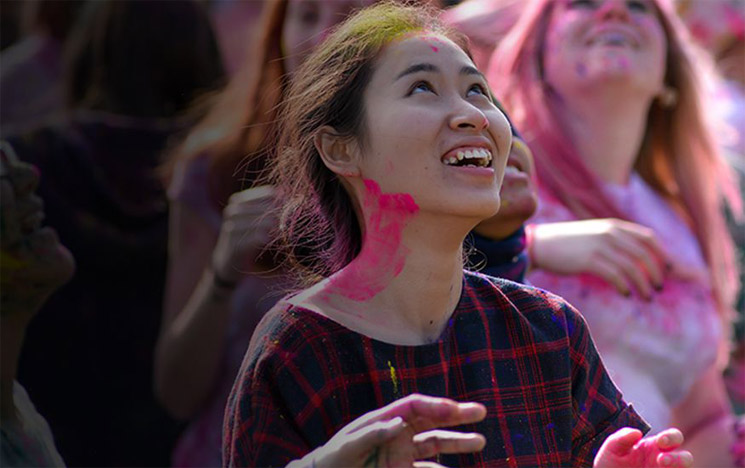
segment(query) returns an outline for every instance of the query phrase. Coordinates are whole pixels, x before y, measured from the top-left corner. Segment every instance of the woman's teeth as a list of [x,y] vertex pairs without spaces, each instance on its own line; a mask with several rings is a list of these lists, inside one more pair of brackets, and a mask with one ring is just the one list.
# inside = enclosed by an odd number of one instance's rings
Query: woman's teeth
[[458,151],[455,156],[451,156],[443,161],[446,165],[464,167],[470,166],[477,167],[488,167],[492,160],[492,155],[489,150],[481,148],[475,148],[471,149]]
[[505,175],[510,174],[520,174],[523,172],[515,166],[509,165],[505,167]]

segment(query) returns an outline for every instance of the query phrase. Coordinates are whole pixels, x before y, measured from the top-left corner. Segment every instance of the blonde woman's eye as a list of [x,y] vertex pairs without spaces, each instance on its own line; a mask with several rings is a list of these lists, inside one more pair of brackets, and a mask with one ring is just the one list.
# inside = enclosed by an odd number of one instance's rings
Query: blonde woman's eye
[[627,2],[627,5],[630,11],[636,12],[643,13],[650,11],[650,6],[647,1],[639,0],[632,0]]
[[572,0],[568,2],[568,7],[572,9],[594,8],[596,6],[596,2],[593,0]]
[[419,94],[419,93],[428,92],[434,93],[435,91],[433,86],[429,82],[423,81],[419,81],[414,83],[410,89],[408,95]]

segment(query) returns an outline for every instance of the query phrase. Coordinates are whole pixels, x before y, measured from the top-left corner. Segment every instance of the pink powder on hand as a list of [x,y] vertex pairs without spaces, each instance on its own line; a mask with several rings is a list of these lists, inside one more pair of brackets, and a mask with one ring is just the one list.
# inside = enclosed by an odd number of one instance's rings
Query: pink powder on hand
[[382,291],[402,270],[409,250],[401,244],[403,230],[420,209],[410,194],[383,194],[379,186],[375,181],[367,179],[364,182],[366,190],[362,205],[367,218],[360,254],[347,266],[329,279],[329,285],[325,292],[342,296],[357,301],[367,301]]

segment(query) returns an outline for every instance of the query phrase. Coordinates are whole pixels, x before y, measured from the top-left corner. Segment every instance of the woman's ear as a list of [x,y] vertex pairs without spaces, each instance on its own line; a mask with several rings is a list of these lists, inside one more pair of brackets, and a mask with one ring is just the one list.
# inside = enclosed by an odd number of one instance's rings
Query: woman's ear
[[332,128],[328,126],[323,126],[315,135],[314,142],[315,146],[321,157],[323,162],[330,170],[338,175],[349,177],[356,177],[360,176],[359,157],[360,156],[357,144],[354,138],[341,136]]

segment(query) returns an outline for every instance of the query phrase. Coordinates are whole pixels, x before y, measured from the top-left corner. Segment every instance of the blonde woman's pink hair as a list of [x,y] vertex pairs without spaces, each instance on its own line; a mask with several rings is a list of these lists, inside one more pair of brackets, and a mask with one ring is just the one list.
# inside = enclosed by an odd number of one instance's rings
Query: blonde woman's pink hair
[[[702,86],[698,58],[669,1],[655,0],[655,4],[667,39],[666,84],[677,90],[678,100],[675,106],[668,109],[656,102],[650,107],[645,137],[634,167],[644,179],[686,217],[698,240],[708,264],[715,293],[722,316],[729,318],[737,288],[737,270],[732,239],[728,232],[722,210],[725,198],[736,212],[741,212],[739,195],[729,169],[721,156],[705,117]],[[574,143],[563,133],[556,106],[557,96],[544,79],[542,67],[547,27],[556,0],[531,0],[513,29],[504,39],[492,57],[487,75],[491,85],[534,152],[540,187],[562,202],[580,218],[628,218],[622,207],[616,205],[603,193],[602,183],[583,162]]]

